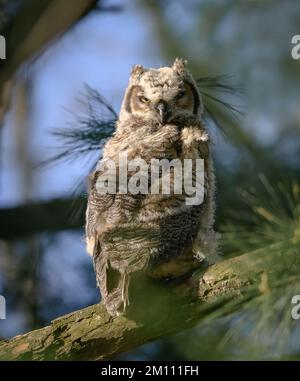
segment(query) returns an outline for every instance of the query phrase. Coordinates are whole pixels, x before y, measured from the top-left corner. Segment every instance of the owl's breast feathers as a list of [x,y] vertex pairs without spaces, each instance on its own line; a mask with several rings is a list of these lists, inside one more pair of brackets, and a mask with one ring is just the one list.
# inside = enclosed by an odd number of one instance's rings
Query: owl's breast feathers
[[208,135],[199,122],[193,117],[190,125],[179,120],[177,124],[169,124],[159,128],[155,125],[148,127],[137,121],[134,135],[131,128],[119,125],[117,131],[107,144],[103,152],[103,160],[112,159],[116,162],[117,172],[119,167],[118,158],[119,153],[126,153],[129,161],[136,158],[142,158],[150,165],[150,160],[154,158],[181,159],[204,159],[204,186],[205,194],[203,203],[199,205],[185,205],[186,194],[172,194],[168,195],[154,194],[98,194],[96,184],[100,173],[96,170],[90,177],[90,188],[87,213],[87,250],[93,257],[99,286],[105,303],[112,314],[120,308],[124,310],[128,302],[128,295],[124,296],[130,274],[138,272],[143,272],[154,278],[181,277],[199,266],[199,258],[193,247],[203,223],[201,215],[205,212],[205,206],[210,197],[210,175],[211,169],[210,164],[209,141]]

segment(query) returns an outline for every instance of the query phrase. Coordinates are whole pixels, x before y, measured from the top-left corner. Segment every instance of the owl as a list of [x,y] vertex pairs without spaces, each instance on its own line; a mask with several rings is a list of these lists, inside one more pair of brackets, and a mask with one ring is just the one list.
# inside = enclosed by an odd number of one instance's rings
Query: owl
[[[114,316],[125,313],[134,300],[134,295],[131,291],[133,283],[138,283],[142,276],[157,282],[164,282],[169,285],[189,277],[192,272],[200,266],[205,257],[208,261],[216,254],[216,240],[213,228],[215,208],[214,194],[215,184],[210,138],[202,120],[203,106],[201,95],[191,74],[186,67],[187,62],[177,58],[172,66],[155,69],[137,65],[133,67],[116,126],[116,131],[103,148],[102,157],[96,169],[89,177],[89,192],[86,216],[86,240],[88,253],[92,256],[98,285],[103,301],[110,315]],[[201,203],[187,203],[189,196],[186,192],[132,192],[121,190],[119,176],[123,174],[124,168],[120,162],[120,153],[129,160],[142,159],[147,167],[146,173],[151,174],[150,168],[153,159],[171,161],[175,159],[183,164],[185,159],[193,160],[201,159],[204,164],[204,175],[202,179],[203,198]],[[117,179],[117,185],[114,192],[102,192],[97,185],[104,174],[108,176],[114,175]],[[155,180],[160,190],[164,179],[163,170],[159,169]],[[174,184],[178,174],[171,168],[169,174],[170,185]],[[196,176],[195,165],[188,169],[194,184]],[[128,181],[132,180],[136,174],[130,169],[128,173]],[[107,162],[115,163],[114,171],[107,169]],[[151,176],[147,179],[148,191],[153,184]]]

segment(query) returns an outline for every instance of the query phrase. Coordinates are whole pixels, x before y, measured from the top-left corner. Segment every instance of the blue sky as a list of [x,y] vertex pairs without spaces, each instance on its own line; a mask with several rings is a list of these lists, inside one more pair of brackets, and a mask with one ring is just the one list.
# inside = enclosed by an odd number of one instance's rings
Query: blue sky
[[[13,113],[8,114],[3,130],[1,146],[0,208],[23,204],[26,200],[24,194],[24,170],[18,151],[27,145],[28,156],[33,163],[38,163],[58,152],[57,147],[63,148],[63,142],[57,140],[51,134],[51,130],[66,126],[70,122],[77,122],[73,114],[82,112],[80,101],[85,83],[97,89],[118,111],[129,76],[131,66],[136,63],[141,63],[147,66],[161,66],[164,62],[160,59],[159,50],[152,31],[152,25],[140,10],[134,6],[134,2],[129,2],[120,13],[93,12],[80,22],[61,38],[48,47],[29,69],[32,87],[28,119],[22,135],[23,141],[16,143],[19,132],[13,118]],[[84,236],[82,232],[62,232],[52,235],[52,244],[45,244],[48,240],[47,236],[38,238],[45,249],[42,268],[43,286],[47,291],[47,295],[57,299],[56,309],[43,312],[50,319],[67,312],[67,308],[79,308],[100,300],[96,285],[85,279],[83,268],[89,268],[92,275],[92,262],[85,250]],[[79,160],[75,162],[61,163],[51,167],[33,171],[32,181],[27,184],[29,199],[36,201],[68,196],[78,178],[88,174],[88,168]],[[9,337],[24,332],[26,328],[26,318],[17,304],[8,308],[7,319],[1,321],[1,336]]]
[[[141,63],[147,66],[161,66],[164,62],[160,59],[159,50],[152,29],[151,23],[138,7],[134,7],[134,2],[128,2],[122,11],[117,13],[101,12],[94,11],[47,49],[30,68],[32,89],[30,114],[28,118],[28,132],[26,136],[29,155],[33,163],[37,163],[55,154],[57,147],[63,147],[63,143],[51,135],[51,129],[56,128],[67,127],[67,123],[76,121],[72,113],[80,112],[80,103],[77,99],[82,97],[85,83],[97,89],[118,110],[126,87],[131,67],[134,63]],[[22,166],[18,160],[18,154],[15,140],[16,132],[12,115],[8,115],[3,135],[2,174],[0,200],[1,206],[6,206],[22,203],[24,199],[22,180]],[[77,178],[89,169],[78,162],[62,164],[53,167],[34,171],[30,194],[33,200],[44,199],[63,196],[68,194]]]

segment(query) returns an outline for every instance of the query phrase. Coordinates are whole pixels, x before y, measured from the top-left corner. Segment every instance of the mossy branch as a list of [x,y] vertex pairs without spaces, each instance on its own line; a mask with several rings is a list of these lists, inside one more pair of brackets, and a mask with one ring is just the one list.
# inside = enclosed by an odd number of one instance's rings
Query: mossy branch
[[172,312],[167,315],[158,316],[149,323],[145,324],[124,316],[113,318],[109,316],[102,304],[94,305],[58,318],[48,326],[13,338],[0,344],[0,360],[103,360],[130,350],[164,336],[184,330],[202,322],[210,322],[214,318],[231,314],[240,309],[242,304],[271,288],[272,284],[267,285],[269,274],[271,279],[277,270],[273,263],[281,264],[277,269],[282,272],[282,263],[287,269],[300,259],[291,253],[286,253],[276,245],[276,249],[272,247],[267,250],[260,250],[222,261],[207,268],[200,277],[198,283],[198,297],[192,301],[177,304]]

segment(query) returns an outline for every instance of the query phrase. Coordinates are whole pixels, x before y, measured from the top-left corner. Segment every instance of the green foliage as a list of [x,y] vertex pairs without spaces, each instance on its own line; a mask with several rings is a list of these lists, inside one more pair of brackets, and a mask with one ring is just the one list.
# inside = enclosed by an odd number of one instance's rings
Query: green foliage
[[240,254],[253,250],[279,243],[286,244],[288,249],[291,244],[300,243],[300,186],[298,182],[284,182],[272,184],[265,176],[260,175],[261,183],[260,189],[240,190],[240,196],[246,207],[243,211],[232,211],[230,216],[222,228],[223,232],[223,242],[225,252]]
[[[80,101],[85,106],[86,110],[84,116],[75,115],[75,122],[64,128],[60,128],[52,131],[52,134],[59,139],[61,146],[61,152],[41,163],[42,166],[54,164],[60,161],[65,161],[77,159],[82,160],[84,156],[97,152],[101,149],[107,138],[111,136],[114,131],[117,118],[117,113],[113,108],[97,90],[85,85],[84,97]],[[216,104],[222,111],[222,113],[230,115],[234,117],[241,113],[240,108],[224,98],[224,96],[232,96],[240,94],[241,88],[235,85],[232,85],[230,77],[225,75],[211,77],[204,77],[197,80],[204,104],[204,118],[207,124],[217,126],[226,133],[226,126],[223,126],[222,122],[211,108],[210,103]]]
[[117,114],[109,103],[95,90],[86,85],[85,90],[84,99],[79,100],[86,108],[84,115],[75,115],[75,121],[67,127],[57,129],[52,132],[53,135],[59,139],[61,152],[39,164],[42,166],[53,164],[55,164],[60,161],[67,161],[77,159],[82,160],[84,156],[97,152],[98,153],[105,142],[112,134],[115,128],[115,123],[117,119]]
[[[300,184],[296,182],[288,182],[273,184],[262,175],[260,188],[241,191],[240,195],[245,204],[245,208],[232,213],[226,222],[222,226],[222,244],[224,259],[234,256],[250,255],[248,259],[249,270],[252,265],[251,256],[255,257],[255,265],[259,267],[256,258],[261,258],[262,263],[267,264],[271,271],[267,273],[261,272],[257,283],[241,288],[242,299],[235,299],[219,307],[204,324],[187,334],[188,339],[192,346],[194,356],[188,348],[186,358],[197,359],[202,358],[249,359],[299,358],[300,348],[297,338],[299,334],[299,322],[291,317],[292,306],[292,297],[299,294],[300,282]],[[207,337],[215,345],[202,347],[202,340]],[[181,340],[182,334],[172,339],[177,343]],[[228,315],[224,318],[217,318]]]

